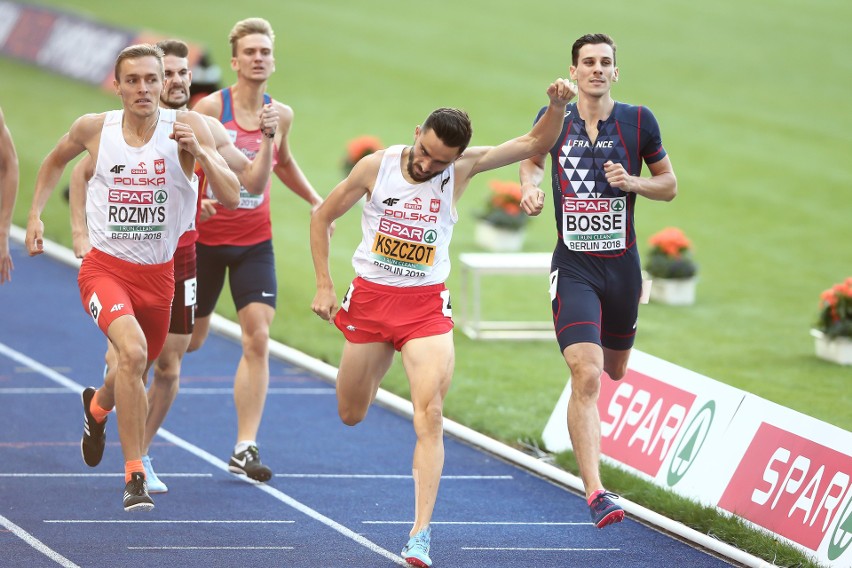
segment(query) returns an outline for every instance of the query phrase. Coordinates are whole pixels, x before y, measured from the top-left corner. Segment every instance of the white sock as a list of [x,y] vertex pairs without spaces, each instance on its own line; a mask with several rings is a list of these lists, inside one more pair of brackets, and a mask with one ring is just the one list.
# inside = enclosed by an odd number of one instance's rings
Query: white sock
[[245,441],[241,441],[236,444],[234,450],[234,454],[238,454],[246,450],[251,446],[257,446],[256,441],[252,440],[247,440]]

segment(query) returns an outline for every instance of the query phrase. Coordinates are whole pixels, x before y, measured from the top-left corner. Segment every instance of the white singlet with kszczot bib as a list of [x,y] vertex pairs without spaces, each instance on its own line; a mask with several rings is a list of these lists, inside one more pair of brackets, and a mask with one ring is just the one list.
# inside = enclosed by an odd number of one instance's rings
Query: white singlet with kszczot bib
[[106,114],[101,136],[94,176],[88,184],[86,210],[90,241],[93,247],[125,261],[140,264],[159,264],[167,262],[173,257],[179,238],[184,231],[193,228],[197,201],[197,177],[187,178],[181,166],[177,142],[169,138],[176,118],[176,111],[172,109],[160,109],[158,122],[151,140],[142,147],[132,147],[125,142],[122,131],[123,110],[110,111]]
[[386,148],[372,193],[364,205],[362,217],[362,240],[353,257],[353,268],[359,277],[379,284],[399,287],[422,286],[443,283],[449,275],[450,267],[449,245],[458,216],[453,206],[454,168],[452,164],[442,173],[423,183],[411,184],[403,178],[401,158],[405,146],[398,145]]

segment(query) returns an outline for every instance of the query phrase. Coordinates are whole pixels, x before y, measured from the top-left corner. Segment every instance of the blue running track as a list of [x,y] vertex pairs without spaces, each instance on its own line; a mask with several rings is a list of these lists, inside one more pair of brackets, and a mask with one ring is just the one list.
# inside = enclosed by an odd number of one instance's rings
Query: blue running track
[[[84,386],[101,384],[105,339],[81,307],[76,281],[76,269],[49,257],[28,258],[21,246],[13,241],[14,279],[0,290],[0,566],[43,567],[59,566],[144,568],[236,566],[339,567],[389,567],[403,564],[398,555],[406,541],[413,517],[413,494],[410,467],[414,436],[409,418],[376,405],[358,428],[344,427],[337,417],[333,384],[305,370],[274,358],[271,362],[271,384],[259,441],[262,459],[276,474],[268,484],[252,484],[226,470],[236,431],[231,382],[241,350],[233,340],[213,334],[201,351],[186,356],[180,394],[151,450],[156,470],[170,492],[153,496],[157,507],[149,513],[125,513],[122,507],[123,465],[114,416],[109,419],[104,461],[96,468],[86,467],[81,458],[82,411],[79,394]],[[513,567],[716,567],[732,565],[631,519],[599,531],[592,525],[582,496],[447,436],[446,465],[433,521],[432,556],[435,568]]]

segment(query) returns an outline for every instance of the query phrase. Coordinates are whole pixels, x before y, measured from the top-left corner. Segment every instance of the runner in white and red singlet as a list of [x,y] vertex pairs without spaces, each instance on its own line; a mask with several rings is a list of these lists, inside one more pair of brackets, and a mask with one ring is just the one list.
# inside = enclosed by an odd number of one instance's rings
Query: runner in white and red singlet
[[[413,146],[393,146],[363,158],[317,210],[311,221],[311,246],[318,288],[311,308],[322,318],[336,324],[346,339],[337,377],[338,414],[344,423],[352,426],[363,420],[396,351],[400,351],[410,385],[417,439],[414,451],[415,521],[401,555],[410,565],[430,566],[430,524],[444,461],[442,430],[443,400],[450,386],[454,365],[453,324],[449,292],[444,283],[450,272],[449,245],[458,216],[455,207],[474,175],[545,152],[556,141],[566,104],[576,94],[569,82],[560,79],[547,88],[550,103],[541,120],[527,134],[496,146],[468,147],[473,130],[466,112],[449,108],[436,109],[416,131]],[[362,217],[362,240],[352,260],[356,275],[339,306],[329,267],[331,224],[366,196]]]
[[[182,359],[187,350],[194,325],[196,301],[196,250],[197,230],[193,228],[181,235],[174,257],[175,283],[169,330],[163,349],[153,364],[153,379],[148,386],[148,412],[143,443],[143,461],[149,493],[166,493],[168,486],[156,475],[149,452],[151,442],[163,422],[178,393]],[[264,138],[255,160],[250,160],[233,144],[221,123],[213,118],[203,115],[213,135],[217,150],[243,185],[256,192],[262,191],[269,179],[274,145],[272,139]],[[165,85],[160,98],[160,106],[177,110],[186,110],[192,78],[188,60],[189,48],[183,41],[172,39],[156,43],[164,52]],[[82,259],[91,248],[85,216],[86,186],[94,171],[91,157],[86,156],[73,168],[69,192],[73,245],[76,256]],[[108,341],[104,387],[98,390],[98,401],[106,410],[114,407],[115,354]],[[211,187],[210,192],[224,209],[235,209],[239,202],[239,194],[230,194],[219,187]],[[261,120],[268,128],[276,128],[278,120],[277,110],[272,105],[263,108]],[[197,165],[196,171],[203,183],[199,185],[199,204],[195,226],[201,217],[201,198],[207,186],[202,167]]]
[[[124,109],[79,117],[41,164],[27,226],[26,244],[30,255],[42,254],[44,226],[40,217],[50,195],[69,161],[86,150],[95,164],[94,176],[88,186],[86,213],[92,250],[83,260],[78,279],[83,305],[110,341],[116,353],[115,403],[118,410],[118,429],[125,461],[125,488],[123,504],[126,511],[151,510],[154,504],[147,490],[141,455],[147,408],[145,377],[152,361],[158,356],[166,337],[174,288],[173,255],[181,234],[193,225],[197,200],[197,180],[193,172],[196,162],[226,191],[235,195],[240,183],[216,151],[212,136],[204,118],[195,113],[158,108],[164,78],[162,50],[150,44],[130,46],[117,56],[114,85]],[[108,411],[98,404],[96,388],[83,390],[85,426],[81,447],[85,462],[93,466],[100,461],[104,447],[104,426]]]

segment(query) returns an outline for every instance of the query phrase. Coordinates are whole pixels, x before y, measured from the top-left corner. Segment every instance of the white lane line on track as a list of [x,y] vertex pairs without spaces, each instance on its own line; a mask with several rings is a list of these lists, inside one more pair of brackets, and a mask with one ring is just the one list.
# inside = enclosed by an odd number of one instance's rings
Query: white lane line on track
[[[392,561],[401,566],[407,566],[404,560],[398,555],[383,548],[341,524],[327,517],[280,491],[268,485],[257,483],[250,479],[242,476],[235,477],[255,487],[294,509],[323,524],[371,551]],[[76,393],[81,393],[85,387],[23,354],[10,348],[4,344],[0,342],[0,354],[5,356],[33,369],[46,377]],[[228,464],[215,456],[160,427],[157,435],[162,437],[216,468],[233,476],[228,470]]]
[[[113,478],[118,477],[124,478],[124,473],[0,473],[0,478],[86,478],[101,477],[105,478],[109,477]],[[186,478],[211,478],[214,476],[209,473],[161,473],[157,472],[158,477],[168,477],[175,478],[179,477]]]
[[[271,387],[267,390],[267,394],[272,395],[335,395],[335,389],[331,388],[311,388],[289,387]],[[233,395],[233,388],[212,388],[190,387],[183,387],[179,390],[181,394],[198,395]]]
[[295,548],[291,546],[278,546],[274,547],[256,546],[215,546],[203,547],[185,546],[181,547],[177,546],[166,546],[162,547],[126,547],[130,550],[292,550]]
[[39,540],[5,517],[0,514],[0,526],[4,527],[26,543],[52,560],[65,568],[80,568],[79,566],[45,545]]
[[47,394],[60,394],[67,395],[71,394],[67,388],[23,388],[8,387],[4,388],[0,388],[0,395],[7,394],[5,395],[18,394],[36,394],[40,395]]
[[[503,525],[512,526],[516,525],[525,526],[575,526],[594,525],[590,522],[534,522],[512,521],[436,521],[432,520],[429,525]],[[371,521],[360,521],[364,524],[411,524],[411,521],[391,521],[375,520]]]
[[[291,388],[268,388],[268,394],[273,395],[319,395],[326,396],[335,394],[334,388],[305,388],[293,387]],[[35,395],[52,394],[61,394],[66,395],[71,394],[67,388],[29,388],[7,387],[5,388],[0,388],[0,395],[37,394]],[[233,395],[233,388],[208,388],[182,387],[179,392],[183,395]],[[58,373],[56,369],[51,370]]]
[[480,551],[518,551],[523,552],[544,551],[567,552],[617,552],[622,550],[619,548],[577,548],[561,547],[557,548],[541,547],[461,547],[461,550]]
[[101,519],[93,520],[77,519],[63,520],[44,520],[43,523],[68,524],[139,524],[143,523],[154,524],[293,524],[297,521],[291,520],[147,520],[143,519],[125,520],[115,520]]
[[[411,480],[412,474],[403,475],[397,474],[331,474],[309,473],[300,474],[292,473],[287,474],[274,474],[274,477],[295,478],[341,479],[388,479]],[[441,477],[441,481],[448,480],[514,480],[513,476],[509,475],[446,475]]]

